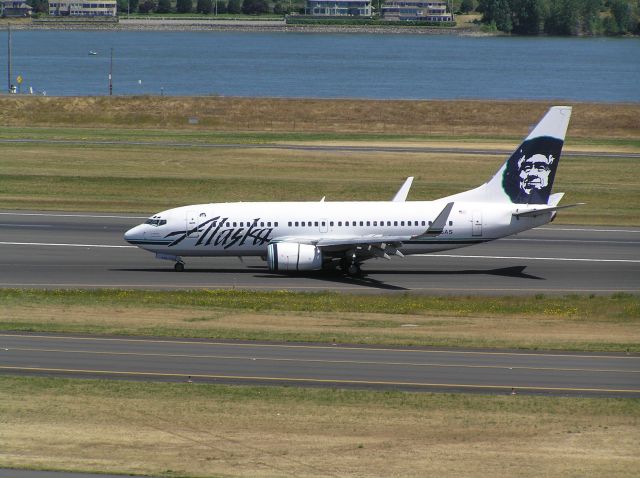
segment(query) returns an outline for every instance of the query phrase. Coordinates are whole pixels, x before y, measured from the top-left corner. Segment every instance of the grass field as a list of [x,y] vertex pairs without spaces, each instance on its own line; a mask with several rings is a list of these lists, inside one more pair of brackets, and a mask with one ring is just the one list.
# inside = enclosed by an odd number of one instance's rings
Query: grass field
[[[278,200],[315,200],[326,195],[329,200],[383,200],[391,197],[407,175],[417,177],[409,199],[426,201],[474,187],[491,177],[504,160],[504,155],[469,155],[456,153],[364,152],[197,147],[204,144],[292,144],[469,147],[512,150],[549,105],[539,102],[300,100],[279,99],[142,97],[60,98],[0,97],[0,138],[8,140],[34,139],[31,143],[1,143],[0,168],[3,172],[0,193],[3,208],[150,213],[178,205],[208,202]],[[567,191],[566,202],[585,202],[589,205],[559,213],[557,223],[627,225],[640,225],[640,179],[632,174],[637,158],[603,158],[598,152],[640,152],[637,120],[640,106],[581,104],[576,105],[566,149],[595,151],[593,156],[566,159],[558,171],[555,189]],[[190,125],[188,118],[197,118],[198,124]]]
[[640,401],[631,399],[595,399],[352,391],[267,387],[239,387],[197,384],[152,384],[132,382],[0,377],[0,466],[153,474],[157,476],[344,477],[395,476],[536,477],[545,476],[564,477],[587,476],[634,477],[640,475],[640,458],[636,450],[640,437]]
[[[631,477],[640,475],[640,400],[399,393],[264,387],[233,387],[196,384],[155,384],[0,376],[0,466],[153,474],[164,476],[359,476],[590,476]],[[0,199],[3,209],[80,210],[147,213],[187,203],[245,200],[389,199],[407,175],[417,176],[409,199],[431,199],[478,185],[492,174],[505,158],[482,155],[324,151],[204,147],[205,143],[251,145],[256,143],[466,147],[513,149],[550,104],[539,102],[293,100],[224,98],[37,98],[0,96],[0,140],[34,139],[36,143],[0,143]],[[1,330],[355,343],[640,352],[640,299],[633,295],[487,298],[398,295],[371,296],[215,291],[166,292],[0,290],[0,326]],[[638,159],[598,157],[598,152],[640,152],[639,105],[575,105],[566,148],[596,152],[590,157],[564,159],[557,176],[555,189],[568,191],[565,201],[590,203],[558,215],[558,223],[640,225],[640,180],[635,173]],[[89,144],[84,141],[104,141],[116,144]]]
[[333,342],[396,345],[427,345],[453,347],[477,347],[640,352],[640,297],[628,294],[617,294],[613,296],[519,297],[486,298],[482,297],[438,297],[399,295],[370,296],[333,293],[314,293],[221,291],[73,291],[0,290],[0,326],[3,330],[43,332],[191,337],[279,341]]

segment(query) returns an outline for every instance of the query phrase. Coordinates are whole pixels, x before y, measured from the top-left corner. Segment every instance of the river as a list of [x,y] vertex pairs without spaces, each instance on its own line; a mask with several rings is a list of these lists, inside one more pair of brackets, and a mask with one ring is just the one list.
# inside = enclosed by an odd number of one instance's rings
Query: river
[[[73,31],[20,30],[12,32],[12,76],[24,78],[20,91],[51,95],[107,95],[111,52],[113,48],[113,95],[143,94],[395,99],[528,99],[609,102],[640,102],[640,38],[471,37],[447,35],[383,35],[367,34],[168,31]],[[0,43],[0,68],[4,69],[2,90],[6,91],[7,35],[3,34]]]

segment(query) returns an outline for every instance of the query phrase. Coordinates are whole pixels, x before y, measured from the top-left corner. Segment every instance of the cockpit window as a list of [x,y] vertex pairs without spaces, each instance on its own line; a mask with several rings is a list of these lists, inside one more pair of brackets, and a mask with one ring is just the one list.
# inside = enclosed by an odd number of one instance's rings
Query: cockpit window
[[153,218],[151,218],[147,220],[146,219],[145,224],[156,226],[161,226],[166,224],[167,222],[168,221],[164,220]]

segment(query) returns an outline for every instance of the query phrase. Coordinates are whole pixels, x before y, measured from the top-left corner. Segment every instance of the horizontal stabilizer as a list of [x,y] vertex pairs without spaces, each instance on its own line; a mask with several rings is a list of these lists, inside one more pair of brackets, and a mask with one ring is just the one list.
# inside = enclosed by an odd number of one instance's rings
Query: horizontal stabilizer
[[407,198],[414,177],[408,177],[405,181],[392,200],[392,202],[405,202]]
[[535,209],[531,209],[523,211],[516,210],[513,214],[516,218],[525,217],[535,217],[544,214],[562,209],[569,208],[586,204],[587,203],[577,203],[575,204],[560,206],[544,207]]

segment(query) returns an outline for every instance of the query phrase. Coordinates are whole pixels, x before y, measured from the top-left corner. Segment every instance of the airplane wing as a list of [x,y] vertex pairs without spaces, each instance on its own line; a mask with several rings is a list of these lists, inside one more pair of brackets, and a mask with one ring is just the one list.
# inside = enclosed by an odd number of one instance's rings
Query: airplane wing
[[[360,261],[375,257],[390,259],[390,255],[404,256],[399,250],[404,243],[413,239],[437,236],[442,233],[455,202],[448,202],[435,219],[423,233],[415,235],[395,235],[373,234],[358,236],[344,236],[332,235],[324,233],[321,237],[305,236],[287,236],[275,238],[271,242],[287,242],[312,245],[330,255],[334,254],[338,256],[346,252],[356,255]],[[408,178],[403,187],[410,186],[410,178]]]
[[372,235],[371,236],[337,237],[324,237],[320,238],[300,237],[280,237],[271,242],[290,242],[313,245],[319,249],[323,250],[325,254],[339,256],[347,252],[358,257],[360,261],[375,257],[379,257],[389,259],[392,254],[400,257],[405,257],[399,250],[402,246],[403,242],[409,241],[413,236],[398,236]]

